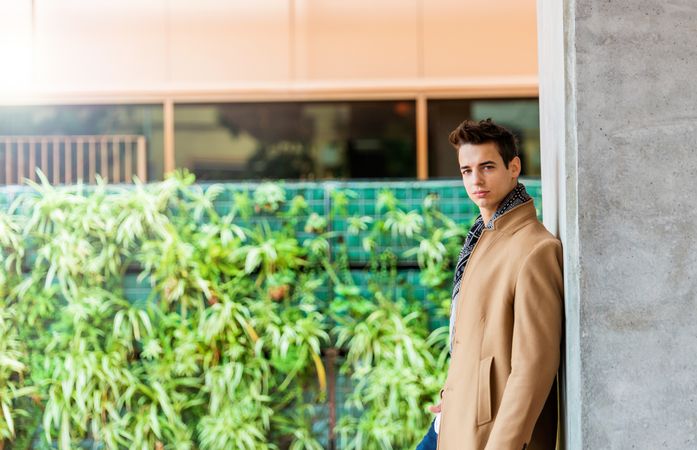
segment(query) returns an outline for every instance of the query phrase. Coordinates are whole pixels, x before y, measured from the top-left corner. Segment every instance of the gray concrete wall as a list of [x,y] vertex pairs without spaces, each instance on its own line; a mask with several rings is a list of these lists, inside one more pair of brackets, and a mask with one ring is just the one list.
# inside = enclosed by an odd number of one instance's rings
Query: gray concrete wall
[[[565,247],[566,281],[566,331],[564,379],[565,448],[612,449],[697,449],[697,0],[539,0],[542,145],[559,157],[557,178],[543,175],[543,183],[557,183],[556,218]],[[561,49],[544,43],[545,39],[563,40]]]

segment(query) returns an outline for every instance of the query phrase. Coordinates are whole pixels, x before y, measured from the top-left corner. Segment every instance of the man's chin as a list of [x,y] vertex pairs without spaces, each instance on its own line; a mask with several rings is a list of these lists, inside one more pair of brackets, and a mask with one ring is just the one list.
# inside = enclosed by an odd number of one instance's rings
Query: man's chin
[[477,199],[473,199],[473,204],[474,202],[476,206],[480,208],[480,209],[489,207],[491,203],[491,202],[486,199],[476,198]]

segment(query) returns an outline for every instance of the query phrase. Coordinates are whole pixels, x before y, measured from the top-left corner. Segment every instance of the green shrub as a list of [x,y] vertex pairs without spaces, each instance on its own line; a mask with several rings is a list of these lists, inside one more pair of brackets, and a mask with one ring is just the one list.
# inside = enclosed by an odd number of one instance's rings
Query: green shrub
[[[425,196],[423,205],[407,212],[389,189],[380,192],[375,216],[356,214],[352,206],[358,194],[348,190],[332,191],[333,207],[323,215],[314,210],[303,195],[290,196],[282,186],[265,182],[252,191],[219,185],[199,186],[188,173],[179,173],[161,183],[126,188],[105,185],[61,187],[32,183],[0,217],[0,441],[18,448],[56,446],[61,449],[82,447],[153,449],[317,449],[327,445],[328,388],[334,385],[327,375],[327,349],[339,349],[340,373],[347,378],[352,389],[340,406],[336,429],[342,449],[406,448],[415,445],[428,425],[427,405],[433,402],[443,382],[448,329],[429,330],[429,317],[446,318],[449,299],[451,272],[465,229],[441,213],[433,196]],[[416,298],[398,267],[402,258],[413,258],[421,271],[420,283],[429,293],[426,300]],[[356,238],[371,255],[367,265],[358,268],[349,258],[348,240]],[[149,294],[136,298],[128,295],[124,279],[136,277]],[[230,199],[226,214],[218,204],[223,197]],[[345,229],[331,230],[336,221],[346,224]],[[356,283],[356,272],[366,278]]]

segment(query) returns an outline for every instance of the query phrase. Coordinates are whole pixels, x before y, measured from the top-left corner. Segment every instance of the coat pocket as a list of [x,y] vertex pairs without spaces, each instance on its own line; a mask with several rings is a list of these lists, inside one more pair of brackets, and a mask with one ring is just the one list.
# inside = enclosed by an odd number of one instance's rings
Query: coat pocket
[[492,420],[491,387],[491,369],[493,361],[493,356],[484,359],[480,361],[479,370],[478,390],[477,413],[477,425],[484,425]]

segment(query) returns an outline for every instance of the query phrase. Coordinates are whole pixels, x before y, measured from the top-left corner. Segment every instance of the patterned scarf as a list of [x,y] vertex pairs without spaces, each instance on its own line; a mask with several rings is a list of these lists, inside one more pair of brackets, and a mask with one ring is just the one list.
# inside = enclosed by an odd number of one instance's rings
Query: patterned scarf
[[459,294],[461,281],[467,263],[475,246],[482,234],[484,228],[492,229],[495,221],[500,217],[515,207],[520,205],[531,199],[523,184],[518,183],[516,187],[504,198],[489,222],[485,226],[481,215],[479,215],[470,229],[466,237],[464,245],[458,257],[458,261],[456,265],[453,290],[451,298],[450,319],[449,331],[450,333],[450,351],[452,351],[458,294]]

